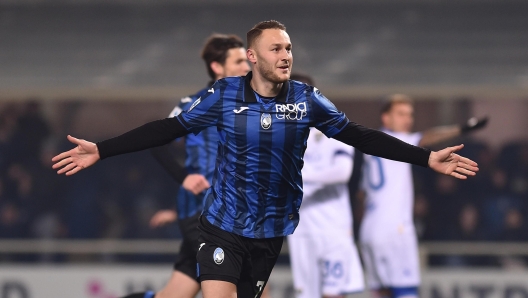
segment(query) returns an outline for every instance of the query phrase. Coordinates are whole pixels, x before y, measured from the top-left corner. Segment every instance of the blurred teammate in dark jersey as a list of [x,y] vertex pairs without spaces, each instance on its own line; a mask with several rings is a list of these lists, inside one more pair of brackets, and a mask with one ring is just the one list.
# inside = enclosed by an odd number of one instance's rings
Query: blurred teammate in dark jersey
[[[211,184],[215,166],[218,144],[218,134],[215,127],[209,127],[196,135],[190,134],[185,137],[185,143],[186,155],[185,166],[180,165],[174,157],[169,144],[152,149],[152,153],[161,164],[181,186],[176,199],[176,210],[160,210],[153,217],[151,221],[151,227],[158,227],[173,221],[177,220],[183,236],[183,240],[177,260],[174,265],[174,271],[171,278],[164,288],[158,292],[135,293],[125,297],[130,298],[194,298],[200,288],[197,279],[197,267],[196,256],[199,245],[198,240],[199,230],[197,229],[199,216],[202,210],[204,194]],[[168,117],[176,117],[183,111],[188,110],[196,100],[205,95],[212,84],[216,81],[225,77],[246,75],[250,70],[246,56],[243,42],[238,36],[232,35],[214,34],[208,38],[200,55],[206,64],[210,80],[206,87],[195,94],[181,99],[178,105],[174,108]]]

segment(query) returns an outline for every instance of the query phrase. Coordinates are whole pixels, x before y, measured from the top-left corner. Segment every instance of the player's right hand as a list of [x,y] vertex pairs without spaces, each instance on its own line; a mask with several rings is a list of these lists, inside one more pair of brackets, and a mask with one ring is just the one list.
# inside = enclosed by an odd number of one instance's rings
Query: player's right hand
[[173,210],[160,210],[154,214],[150,221],[150,227],[153,228],[157,228],[173,222],[177,219],[177,213]]
[[197,174],[191,174],[187,175],[182,184],[183,188],[191,192],[195,195],[199,194],[210,187],[210,185],[208,181],[203,175]]
[[54,162],[52,169],[59,169],[56,173],[61,174],[66,173],[67,176],[72,175],[96,163],[100,158],[97,146],[95,143],[80,139],[75,138],[69,135],[67,137],[69,141],[78,146],[68,151],[62,153],[52,158],[52,162]]

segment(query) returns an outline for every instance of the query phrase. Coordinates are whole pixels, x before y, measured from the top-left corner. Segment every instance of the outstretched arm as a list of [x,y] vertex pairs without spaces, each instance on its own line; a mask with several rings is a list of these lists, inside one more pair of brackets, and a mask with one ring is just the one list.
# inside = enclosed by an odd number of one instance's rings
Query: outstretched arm
[[413,146],[379,131],[367,128],[349,121],[343,113],[338,111],[332,103],[321,94],[318,90],[314,88],[311,95],[312,99],[312,111],[315,122],[315,127],[327,135],[332,137],[344,143],[355,147],[359,150],[367,154],[373,155],[392,160],[405,162],[431,168],[438,172],[456,177],[460,179],[465,179],[467,175],[474,175],[478,168],[476,163],[466,158],[464,158],[454,153],[464,146],[458,146],[452,147],[436,152],[431,152],[430,150],[419,147]]
[[181,123],[178,119],[178,117],[153,121],[117,137],[100,142],[96,144],[92,142],[87,141],[68,136],[68,140],[78,146],[70,150],[56,156],[51,160],[54,162],[53,169],[59,169],[58,174],[72,175],[94,164],[99,160],[116,155],[138,151],[166,144],[177,138],[190,133]]
[[431,150],[422,148],[411,145],[380,131],[365,127],[350,121],[340,132],[333,136],[333,138],[354,147],[362,152],[366,154],[377,156],[397,161],[405,162],[426,167],[428,167],[428,161]]
[[467,133],[484,128],[487,124],[488,120],[488,117],[478,118],[472,117],[463,125],[459,125],[441,126],[432,128],[424,132],[422,138],[419,143],[419,147],[420,146],[428,147],[459,136],[463,134]]
[[453,153],[463,148],[463,145],[446,148],[437,152],[408,144],[398,139],[376,130],[370,129],[351,122],[337,134],[333,138],[355,147],[359,150],[367,154],[373,155],[393,160],[405,162],[431,168],[440,173],[453,176],[460,179],[466,179],[468,175],[473,177],[478,169],[477,164],[473,161]]

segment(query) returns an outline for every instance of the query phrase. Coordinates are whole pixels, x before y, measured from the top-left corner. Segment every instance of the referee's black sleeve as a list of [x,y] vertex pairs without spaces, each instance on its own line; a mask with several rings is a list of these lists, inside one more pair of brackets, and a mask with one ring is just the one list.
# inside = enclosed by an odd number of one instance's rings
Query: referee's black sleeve
[[104,159],[113,156],[142,150],[167,144],[175,139],[186,135],[190,132],[184,127],[178,119],[180,116],[154,121],[146,124],[116,137],[97,143],[100,159]]
[[377,156],[384,158],[413,164],[425,167],[428,167],[428,162],[431,151],[427,149],[411,145],[380,131],[367,128],[352,122],[348,122],[350,123],[332,138],[352,146],[366,154]]

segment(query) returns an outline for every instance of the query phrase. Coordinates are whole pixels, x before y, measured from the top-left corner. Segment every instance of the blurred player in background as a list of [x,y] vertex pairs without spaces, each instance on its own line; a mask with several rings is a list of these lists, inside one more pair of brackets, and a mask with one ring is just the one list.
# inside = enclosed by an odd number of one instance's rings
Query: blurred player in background
[[[363,183],[366,194],[365,210],[360,229],[360,244],[362,257],[364,262],[368,286],[381,297],[418,297],[418,289],[420,282],[419,259],[417,238],[413,222],[413,205],[414,191],[411,165],[369,155],[365,155],[363,171]],[[391,96],[381,111],[382,131],[412,145],[427,147],[484,127],[487,123],[487,118],[481,119],[472,118],[463,126],[455,125],[438,127],[422,132],[411,133],[414,120],[413,116],[414,110],[412,100],[407,96],[399,94]]]
[[[186,158],[184,167],[177,162],[169,144],[152,149],[153,155],[164,168],[181,186],[178,193],[176,203],[176,210],[161,210],[156,213],[151,220],[151,227],[158,227],[177,220],[183,236],[183,240],[177,260],[174,265],[174,271],[171,278],[165,287],[158,292],[135,293],[125,297],[130,298],[190,298],[195,297],[200,288],[197,278],[197,267],[196,256],[199,246],[198,239],[199,231],[197,227],[203,204],[204,191],[210,187],[215,166],[218,144],[218,134],[215,127],[209,127],[196,135],[190,134],[185,137]],[[183,111],[188,109],[196,100],[205,95],[212,84],[217,80],[230,76],[244,76],[250,71],[243,42],[238,36],[233,35],[213,34],[207,40],[200,56],[205,61],[208,73],[211,80],[206,87],[195,94],[181,99],[179,104],[174,108],[168,117],[175,117]]]
[[[353,239],[352,218],[348,185],[353,166],[353,148],[341,142],[327,137],[317,129],[312,128],[308,137],[302,172],[303,180],[303,203],[299,211],[301,219],[295,233],[288,237],[289,250],[295,290],[297,298],[343,298],[348,293],[363,291],[364,287],[364,278],[358,253]],[[299,74],[292,74],[291,79],[314,85],[310,77]]]

